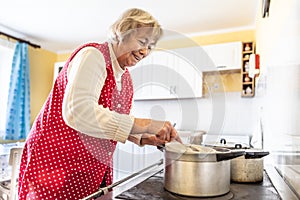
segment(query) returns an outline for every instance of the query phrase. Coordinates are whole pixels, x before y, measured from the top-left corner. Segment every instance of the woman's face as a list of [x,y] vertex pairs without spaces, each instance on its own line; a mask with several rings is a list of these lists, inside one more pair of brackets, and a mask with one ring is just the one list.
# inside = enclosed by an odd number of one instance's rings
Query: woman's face
[[152,30],[149,30],[149,28],[140,28],[135,31],[129,34],[121,41],[116,45],[115,52],[117,59],[119,64],[122,69],[125,69],[125,67],[130,67],[135,65],[141,60],[147,56],[148,56],[151,50],[155,47],[156,42],[157,41],[152,38]]

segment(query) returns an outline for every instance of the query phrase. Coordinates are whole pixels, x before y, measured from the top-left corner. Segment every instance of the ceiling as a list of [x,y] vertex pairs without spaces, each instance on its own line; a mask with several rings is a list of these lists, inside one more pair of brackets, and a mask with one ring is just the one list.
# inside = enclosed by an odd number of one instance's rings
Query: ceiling
[[148,11],[157,19],[164,29],[174,31],[186,35],[206,34],[221,31],[248,29],[254,29],[256,16],[259,9],[259,0],[153,0],[149,1],[135,0],[86,0],[82,1],[78,0],[24,0],[20,1],[16,0],[0,0],[0,31],[13,35],[39,45],[43,48],[55,52],[71,51],[79,45],[89,41],[102,41],[106,40],[109,27],[126,9],[134,7],[141,8]]

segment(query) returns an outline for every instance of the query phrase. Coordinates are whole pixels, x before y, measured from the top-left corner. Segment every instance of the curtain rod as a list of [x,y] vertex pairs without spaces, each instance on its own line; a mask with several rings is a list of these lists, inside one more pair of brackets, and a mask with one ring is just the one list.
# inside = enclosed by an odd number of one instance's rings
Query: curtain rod
[[0,35],[4,35],[5,36],[21,42],[26,43],[31,46],[35,48],[41,48],[41,46],[36,44],[34,44],[29,41],[24,40],[20,38],[15,37],[11,35],[4,33],[0,31]]

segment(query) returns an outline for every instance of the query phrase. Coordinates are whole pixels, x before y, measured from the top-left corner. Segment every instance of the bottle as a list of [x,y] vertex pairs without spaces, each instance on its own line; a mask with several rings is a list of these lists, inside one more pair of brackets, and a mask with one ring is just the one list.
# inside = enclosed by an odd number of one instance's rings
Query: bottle
[[245,62],[244,69],[245,67],[245,72],[248,72],[249,70],[249,62]]
[[252,93],[252,88],[251,90],[250,86],[248,86],[245,91],[246,91],[246,94],[249,95]]
[[247,43],[246,42],[244,50],[246,51],[250,51],[251,49],[250,45],[251,44]]
[[244,80],[245,82],[249,82],[250,80],[249,76],[247,75],[249,74],[246,74]]

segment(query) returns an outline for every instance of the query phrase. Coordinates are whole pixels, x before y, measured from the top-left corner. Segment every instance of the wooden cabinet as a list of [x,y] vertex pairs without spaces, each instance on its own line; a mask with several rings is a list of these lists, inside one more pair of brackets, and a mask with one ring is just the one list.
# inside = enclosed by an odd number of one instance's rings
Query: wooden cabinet
[[250,56],[250,55],[255,53],[255,47],[253,42],[245,42],[243,43],[242,56],[242,66],[241,70],[242,84],[242,97],[253,97],[255,94],[255,77],[251,78],[252,77],[249,77]]

